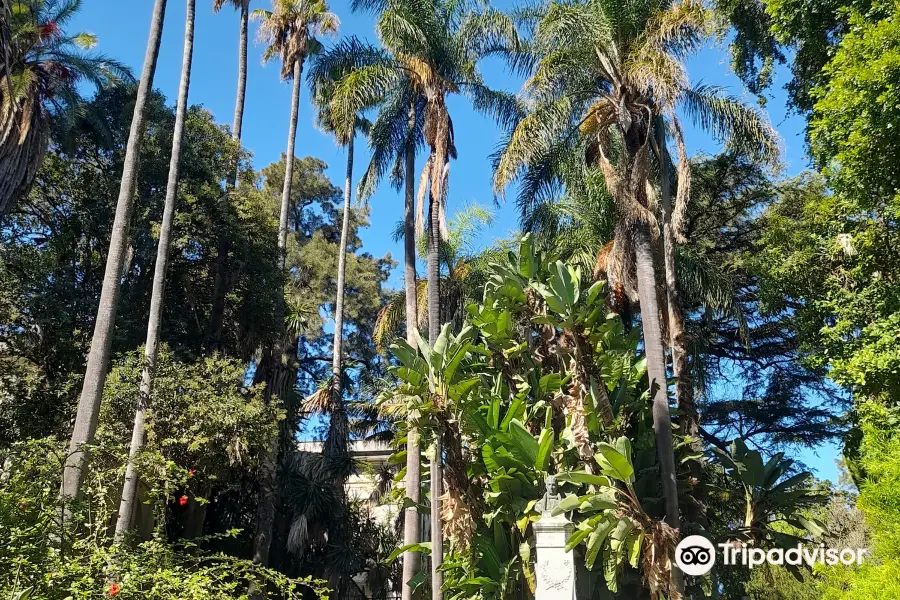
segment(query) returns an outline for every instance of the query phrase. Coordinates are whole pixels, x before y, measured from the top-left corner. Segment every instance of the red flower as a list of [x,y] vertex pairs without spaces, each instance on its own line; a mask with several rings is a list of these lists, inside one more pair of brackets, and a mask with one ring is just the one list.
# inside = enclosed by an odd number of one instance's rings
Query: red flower
[[110,586],[109,590],[109,594],[110,596],[114,596],[118,593],[120,589],[119,585],[114,583]]
[[51,21],[39,26],[40,36],[42,40],[59,34],[59,28],[56,22]]
[[188,498],[187,496],[183,496],[179,498],[179,503],[181,506],[185,506],[188,502]]
[[193,477],[196,473],[196,471],[192,469],[188,471],[188,475],[191,477]]

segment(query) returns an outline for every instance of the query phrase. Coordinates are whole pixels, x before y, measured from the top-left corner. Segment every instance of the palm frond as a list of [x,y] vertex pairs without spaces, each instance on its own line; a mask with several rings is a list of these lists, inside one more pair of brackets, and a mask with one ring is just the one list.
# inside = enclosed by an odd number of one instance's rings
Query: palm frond
[[320,85],[332,84],[360,67],[376,64],[383,64],[389,62],[389,58],[383,50],[356,37],[352,36],[341,40],[327,50],[317,55],[311,64],[306,77],[315,96]]
[[647,98],[653,98],[659,108],[667,112],[674,112],[674,107],[689,84],[687,72],[682,61],[670,53],[649,44],[643,44],[638,47],[625,63],[624,76]]
[[230,5],[236,10],[242,10],[243,6],[249,5],[249,0],[213,0],[213,9],[216,14],[226,5]]
[[520,121],[511,134],[495,166],[494,185],[495,193],[502,195],[504,189],[521,174],[526,167],[539,156],[545,153],[559,137],[563,137],[566,131],[570,129],[573,105],[570,97],[564,96],[550,103],[539,105]]
[[379,350],[383,350],[389,345],[400,329],[405,320],[405,296],[403,292],[398,292],[391,295],[384,307],[378,312],[373,330],[373,340]]
[[656,48],[660,51],[670,53],[680,58],[685,56],[697,50],[702,42],[709,36],[711,24],[709,16],[706,8],[701,0],[681,0],[662,10],[658,11],[648,22],[644,32],[643,43]]
[[687,246],[683,246],[678,249],[677,272],[678,285],[687,305],[700,305],[733,319],[740,337],[745,344],[749,344],[749,327],[743,310],[736,298],[734,281],[724,272],[701,258]]
[[402,49],[407,56],[428,56],[430,40],[427,33],[422,29],[409,12],[401,8],[389,4],[387,9],[383,11],[377,25],[377,33],[382,44],[387,48],[394,49]]
[[410,109],[414,110],[415,101],[408,81],[404,79],[401,84],[382,104],[369,132],[369,145],[371,156],[369,164],[359,183],[358,194],[361,202],[367,201],[374,192],[378,184],[393,166],[397,173],[390,178],[398,189],[405,176],[403,165],[407,146],[412,136],[412,146],[414,150],[422,145],[421,123],[417,113],[410,118]]
[[700,84],[684,91],[683,102],[689,116],[699,125],[710,132],[730,148],[743,151],[757,159],[772,165],[777,165],[781,154],[780,140],[777,134],[761,111],[751,107],[734,97],[725,95],[723,89],[717,86]]
[[350,7],[353,12],[362,11],[369,12],[375,14],[379,14],[386,9],[389,0],[351,0]]
[[504,55],[517,52],[520,46],[518,33],[514,22],[510,16],[500,11],[492,9],[470,13],[463,21],[455,38],[465,56],[470,60],[475,60],[495,54]]
[[334,90],[330,105],[335,124],[340,127],[346,127],[350,124],[355,122],[357,115],[372,107],[381,103],[401,83],[402,73],[390,63],[378,63],[363,66],[354,69],[335,83]]
[[525,111],[523,106],[515,94],[491,89],[480,83],[467,85],[466,90],[475,110],[490,116],[501,128],[511,129],[524,117]]

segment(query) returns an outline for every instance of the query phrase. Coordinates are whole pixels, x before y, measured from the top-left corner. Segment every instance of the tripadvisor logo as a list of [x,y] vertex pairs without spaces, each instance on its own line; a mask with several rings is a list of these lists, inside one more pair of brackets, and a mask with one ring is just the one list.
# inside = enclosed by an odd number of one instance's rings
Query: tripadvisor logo
[[[722,554],[722,564],[727,566],[738,565],[754,568],[765,563],[773,565],[798,565],[805,564],[810,567],[819,564],[833,566],[840,563],[846,565],[861,564],[868,551],[864,548],[827,548],[822,544],[812,546],[799,543],[794,547],[786,548],[775,548],[767,550],[750,546],[741,542],[730,541],[717,544]],[[687,575],[698,576],[708,573],[716,563],[716,548],[707,538],[697,535],[685,537],[677,546],[675,552],[675,560],[680,569]]]
[[704,575],[710,571],[715,563],[716,553],[713,544],[707,538],[697,535],[691,535],[681,540],[676,548],[675,555],[676,563],[684,574],[695,576]]

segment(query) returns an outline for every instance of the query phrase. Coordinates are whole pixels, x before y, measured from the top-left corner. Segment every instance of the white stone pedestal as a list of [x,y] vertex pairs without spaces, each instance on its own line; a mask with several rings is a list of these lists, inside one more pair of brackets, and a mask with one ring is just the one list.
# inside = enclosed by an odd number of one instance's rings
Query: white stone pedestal
[[575,567],[573,553],[565,551],[565,546],[574,528],[573,524],[566,519],[564,515],[553,516],[548,512],[544,512],[539,520],[533,524],[536,537],[536,578],[537,582],[535,600],[575,600]]

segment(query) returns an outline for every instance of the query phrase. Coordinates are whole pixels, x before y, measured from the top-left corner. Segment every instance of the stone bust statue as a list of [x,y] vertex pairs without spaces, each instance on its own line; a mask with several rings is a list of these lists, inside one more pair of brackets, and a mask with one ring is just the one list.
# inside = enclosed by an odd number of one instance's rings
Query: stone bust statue
[[546,513],[550,513],[559,505],[560,501],[556,477],[552,475],[548,475],[545,479],[545,485],[546,491],[543,497],[538,503],[536,508],[543,514]]

